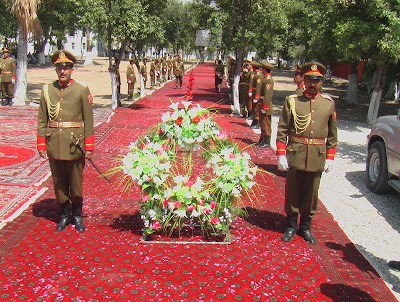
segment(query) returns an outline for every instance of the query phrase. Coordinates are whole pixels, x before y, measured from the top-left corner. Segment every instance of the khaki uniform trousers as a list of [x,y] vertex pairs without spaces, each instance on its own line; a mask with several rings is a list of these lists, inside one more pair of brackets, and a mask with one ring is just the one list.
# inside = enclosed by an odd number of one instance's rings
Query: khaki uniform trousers
[[317,211],[318,193],[322,172],[310,172],[289,168],[286,175],[285,202],[285,212],[288,217],[298,214],[311,218],[314,217]]
[[57,201],[60,203],[66,203],[70,198],[72,203],[81,203],[83,200],[82,187],[82,183],[83,171],[85,163],[85,159],[83,158],[76,160],[57,160],[49,158],[50,167],[52,174],[54,189]]

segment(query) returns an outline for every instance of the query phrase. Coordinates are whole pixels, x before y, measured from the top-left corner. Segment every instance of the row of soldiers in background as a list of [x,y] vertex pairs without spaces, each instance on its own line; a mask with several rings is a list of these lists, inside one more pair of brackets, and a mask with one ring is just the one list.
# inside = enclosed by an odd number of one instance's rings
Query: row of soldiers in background
[[2,104],[4,106],[12,106],[12,102],[14,95],[14,86],[16,78],[16,66],[15,61],[10,55],[10,49],[4,46],[2,50],[3,54],[3,58],[0,58],[0,70],[1,82]]
[[[150,73],[150,89],[154,89],[155,87],[160,85],[168,80],[171,80],[173,74],[175,77],[175,85],[177,90],[178,87],[182,88],[182,81],[184,73],[184,65],[180,55],[168,55],[159,59],[155,58],[150,65],[150,70],[148,74],[147,63],[148,59],[144,57],[139,69],[139,74],[143,77],[144,87],[145,89],[148,77]],[[129,62],[126,73],[128,88],[128,101],[132,101],[136,82],[137,81],[134,68],[135,63],[135,59],[130,59]],[[115,58],[114,66],[116,73],[118,100],[118,106],[121,106],[120,97],[121,78],[119,68],[119,59]]]

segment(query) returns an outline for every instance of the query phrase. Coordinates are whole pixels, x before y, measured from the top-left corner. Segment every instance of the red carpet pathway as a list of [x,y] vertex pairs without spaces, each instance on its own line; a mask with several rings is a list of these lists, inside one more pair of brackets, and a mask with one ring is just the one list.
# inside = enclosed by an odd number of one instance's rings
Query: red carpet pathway
[[[248,150],[256,164],[269,173],[258,176],[261,189],[260,203],[249,203],[247,209],[250,215],[245,219],[237,219],[232,226],[233,243],[226,245],[208,244],[140,243],[142,224],[136,203],[139,195],[137,188],[125,193],[117,182],[110,184],[100,177],[90,164],[85,169],[84,185],[85,199],[84,210],[87,232],[78,234],[71,226],[62,233],[55,232],[55,225],[59,218],[50,178],[41,185],[49,189],[18,217],[4,227],[0,232],[0,301],[262,301],[397,301],[375,271],[349,240],[322,204],[315,220],[315,232],[319,243],[312,247],[297,236],[292,243],[282,243],[280,237],[285,228],[285,218],[283,213],[284,177],[276,168],[276,158],[272,150],[251,146]],[[101,169],[108,170],[120,155],[126,153],[127,146],[150,127],[160,121],[162,113],[168,110],[170,99],[177,102],[183,100],[187,89],[174,89],[174,83],[168,83],[162,88],[128,108],[118,108],[110,121],[97,127],[95,161]],[[216,120],[234,141],[244,148],[258,139],[243,118],[230,117],[230,105],[223,99],[227,92],[215,93],[214,85],[213,66],[205,64],[196,66],[194,73],[194,102],[207,107],[217,107],[220,113]],[[185,75],[184,84],[189,79]]]

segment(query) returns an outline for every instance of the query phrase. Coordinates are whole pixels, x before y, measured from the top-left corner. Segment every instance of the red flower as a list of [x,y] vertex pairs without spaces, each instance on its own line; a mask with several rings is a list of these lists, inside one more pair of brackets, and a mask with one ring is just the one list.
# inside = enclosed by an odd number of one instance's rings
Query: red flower
[[193,205],[188,205],[187,207],[187,211],[191,211],[195,210],[195,206]]
[[182,205],[183,204],[179,201],[175,201],[174,206],[174,208],[179,209]]
[[193,186],[194,183],[192,179],[191,181],[190,177],[187,182],[186,181],[185,186],[189,187]]
[[168,206],[169,201],[166,199],[164,199],[163,202],[163,206],[166,207]]
[[152,226],[151,228],[154,229],[160,229],[161,227],[161,225],[159,221],[153,221]]
[[160,136],[163,132],[161,128],[158,129],[158,133]]
[[210,205],[211,209],[215,209],[216,205],[216,202],[215,201],[211,201]]
[[236,155],[234,154],[230,154],[230,159],[235,159],[236,157]]
[[142,201],[143,203],[147,203],[149,201],[150,197],[149,195],[146,195],[142,197]]
[[199,116],[194,116],[196,117],[192,118],[192,122],[196,124],[200,122],[200,120],[201,120]]
[[204,204],[204,200],[200,199],[198,203],[199,205],[203,206]]
[[183,121],[183,118],[182,117],[178,117],[175,122],[178,126],[182,126],[181,125]]
[[208,207],[204,209],[204,213],[206,214],[210,214],[212,212],[211,208],[208,208]]
[[217,225],[219,223],[219,219],[216,217],[214,217],[210,220],[213,225]]

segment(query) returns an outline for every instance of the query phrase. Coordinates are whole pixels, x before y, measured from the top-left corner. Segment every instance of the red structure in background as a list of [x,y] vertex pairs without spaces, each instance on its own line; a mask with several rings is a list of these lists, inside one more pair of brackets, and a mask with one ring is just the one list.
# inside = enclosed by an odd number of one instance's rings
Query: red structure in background
[[[332,76],[348,79],[350,73],[350,69],[351,69],[350,63],[346,63],[338,62],[333,66],[332,72]],[[362,77],[363,70],[365,65],[365,62],[363,61],[359,61],[358,68],[358,80],[360,81]]]

